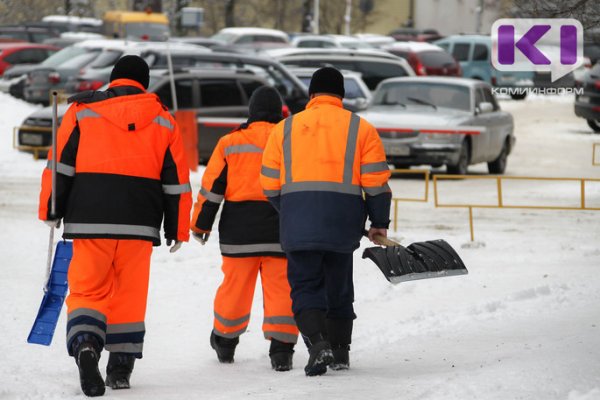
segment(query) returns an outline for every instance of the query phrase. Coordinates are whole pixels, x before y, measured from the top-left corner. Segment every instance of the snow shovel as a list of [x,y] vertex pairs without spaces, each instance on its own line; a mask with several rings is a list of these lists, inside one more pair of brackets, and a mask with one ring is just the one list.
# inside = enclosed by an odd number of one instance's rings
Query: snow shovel
[[405,247],[396,242],[382,236],[376,235],[375,239],[387,247],[371,247],[364,250],[362,257],[371,259],[380,269],[388,281],[394,284],[414,280],[468,274],[468,272],[463,262],[451,246],[445,240],[436,240],[421,242],[417,242]]
[[[49,346],[51,344],[54,333],[67,292],[68,288],[67,279],[67,274],[72,255],[72,242],[62,241],[57,243],[56,249],[53,262],[51,262],[54,237],[54,227],[51,227],[49,242],[47,263],[46,280],[44,288],[44,295],[35,320],[27,340],[29,343]],[[53,91],[52,146],[52,150],[53,158],[51,163],[52,175],[51,215],[56,215],[56,178],[57,164],[56,157],[57,151],[56,147],[57,125],[57,93]]]

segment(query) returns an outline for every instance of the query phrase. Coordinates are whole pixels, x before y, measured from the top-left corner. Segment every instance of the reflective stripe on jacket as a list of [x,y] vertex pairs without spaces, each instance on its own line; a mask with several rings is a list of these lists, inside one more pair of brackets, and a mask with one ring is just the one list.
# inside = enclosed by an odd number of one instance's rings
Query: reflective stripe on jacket
[[[152,241],[155,246],[160,244],[160,228],[164,215],[164,230],[166,239],[187,241],[189,237],[189,214],[192,202],[188,167],[185,159],[181,137],[176,123],[156,95],[145,93],[137,82],[125,79],[114,80],[106,92],[92,92],[87,96],[78,96],[79,100],[68,109],[58,130],[57,147],[57,214],[50,216],[51,178],[50,161],[42,176],[39,213],[39,219],[64,218],[64,238],[94,238],[139,239]],[[49,153],[49,160],[55,155]]]
[[264,195],[259,180],[263,150],[274,124],[262,121],[252,123],[246,128],[236,130],[220,139],[205,169],[197,201],[194,205],[191,229],[196,232],[210,232],[222,201],[224,204],[219,223],[219,235],[221,254],[231,257],[239,257],[265,255],[283,256],[283,251],[279,243],[279,218],[277,212]]
[[261,179],[264,192],[280,211],[281,243],[285,251],[318,250],[350,252],[358,247],[366,216],[371,220],[371,227],[388,228],[391,192],[387,182],[390,175],[383,146],[375,128],[362,118],[342,108],[341,100],[331,96],[317,96],[311,100],[304,111],[286,119],[275,127],[264,152]]

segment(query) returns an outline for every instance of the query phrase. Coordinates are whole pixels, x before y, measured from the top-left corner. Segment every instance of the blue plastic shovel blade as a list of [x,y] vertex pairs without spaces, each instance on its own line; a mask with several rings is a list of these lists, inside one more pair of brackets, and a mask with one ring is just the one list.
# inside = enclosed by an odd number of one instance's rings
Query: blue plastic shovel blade
[[48,290],[44,295],[37,315],[27,340],[29,343],[49,346],[52,340],[62,307],[64,301],[68,290],[67,274],[73,251],[72,246],[72,242],[64,241],[59,241],[57,244],[48,285]]

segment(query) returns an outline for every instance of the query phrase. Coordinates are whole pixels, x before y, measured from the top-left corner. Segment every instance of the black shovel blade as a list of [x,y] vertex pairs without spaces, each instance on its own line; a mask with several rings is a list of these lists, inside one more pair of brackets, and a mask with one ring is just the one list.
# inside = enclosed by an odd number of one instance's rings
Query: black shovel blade
[[385,247],[371,247],[364,250],[362,258],[369,258],[378,266],[388,281],[394,284],[407,281],[468,274],[468,272],[463,262],[453,248],[442,239],[422,242],[416,242],[405,248],[401,245]]

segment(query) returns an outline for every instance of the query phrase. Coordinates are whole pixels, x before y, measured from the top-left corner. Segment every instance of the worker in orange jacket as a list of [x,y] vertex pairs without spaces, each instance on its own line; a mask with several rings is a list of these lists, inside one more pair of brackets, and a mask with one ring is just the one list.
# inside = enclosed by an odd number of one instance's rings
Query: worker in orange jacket
[[367,215],[372,223],[367,236],[373,241],[375,235],[387,236],[391,195],[388,180],[390,175],[383,146],[376,129],[365,120],[343,108],[344,85],[341,72],[328,67],[317,70],[312,77],[309,89],[310,101],[304,111],[287,118],[275,127],[265,149],[260,179],[265,193],[280,213],[281,244],[288,258],[288,272],[295,319],[309,350],[309,359],[305,369],[306,376],[320,375],[326,372],[328,364],[334,369],[349,369],[349,353],[354,315],[353,304],[354,299],[352,253],[359,245]]
[[270,87],[264,86],[255,90],[249,101],[249,119],[236,130],[220,139],[208,163],[202,179],[202,185],[193,210],[192,229],[194,237],[204,244],[210,234],[220,203],[225,200],[219,223],[219,237],[223,263],[222,268],[224,279],[217,291],[214,302],[214,326],[210,338],[210,343],[222,363],[232,363],[240,335],[247,330],[257,276],[260,272],[264,299],[264,314],[262,327],[265,338],[271,341],[269,352],[272,368],[279,372],[292,369],[292,356],[298,333],[291,309],[290,288],[287,279],[287,262],[279,241],[279,220],[277,212],[263,194],[259,181],[263,149],[274,125],[282,119],[282,101],[278,92]]
[[[160,228],[164,216],[164,228],[167,245],[176,242],[169,251],[174,252],[189,238],[189,218],[192,202],[188,168],[177,124],[155,94],[145,93],[149,80],[149,68],[144,60],[136,56],[125,56],[117,62],[111,74],[109,88],[105,91],[87,92],[74,96],[58,130],[57,151],[56,214],[51,216],[49,205],[52,191],[50,161],[43,173],[38,217],[55,227],[64,219],[64,238],[73,238],[73,254],[68,273],[69,294],[66,300],[68,310],[67,333],[68,354],[74,357],[79,369],[81,389],[88,396],[102,396],[106,385],[98,369],[98,361],[103,347],[110,352],[106,370],[106,384],[114,389],[129,388],[129,379],[136,358],[142,358],[150,261],[153,246],[160,245]],[[56,156],[50,152],[49,161]]]

